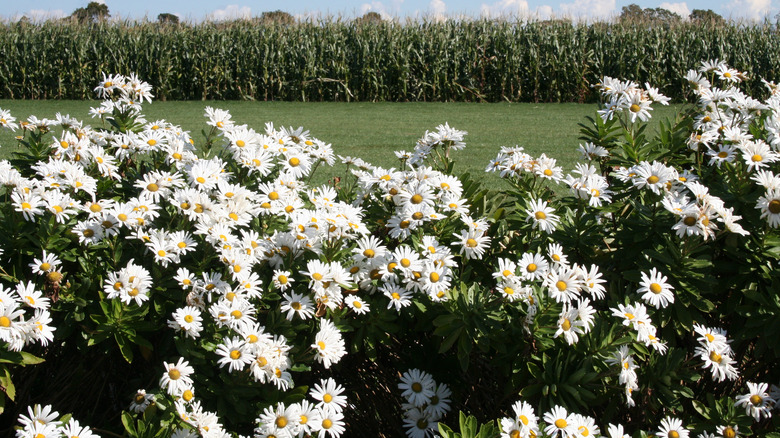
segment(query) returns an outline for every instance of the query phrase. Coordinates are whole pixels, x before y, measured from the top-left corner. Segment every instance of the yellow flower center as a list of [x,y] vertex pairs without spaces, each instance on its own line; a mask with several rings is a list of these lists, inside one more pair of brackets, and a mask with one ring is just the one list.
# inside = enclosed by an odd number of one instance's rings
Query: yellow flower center
[[284,275],[279,275],[278,278],[278,282],[281,284],[287,284],[288,280],[288,278]]
[[764,159],[763,158],[760,154],[754,154],[751,158],[752,161],[755,162],[760,162]]
[[291,157],[288,162],[291,166],[296,167],[300,165],[300,159],[296,157]]
[[560,429],[566,428],[568,424],[565,419],[556,419],[554,423],[555,426]]
[[566,318],[561,325],[561,328],[566,331],[568,331],[570,330],[572,325],[571,322],[568,318]]
[[560,280],[556,282],[555,285],[558,290],[562,292],[566,290],[567,288],[567,283],[561,280]]
[[302,307],[301,303],[299,302],[292,302],[290,306],[291,308],[297,311],[301,309]]
[[318,341],[317,344],[320,349],[323,350],[326,348],[326,344],[322,341]]
[[194,317],[191,315],[185,315],[184,320],[184,321],[188,323],[192,323],[194,321]]
[[532,273],[536,271],[538,268],[537,264],[531,263],[527,266],[526,270]]
[[415,220],[421,220],[424,216],[422,212],[415,212],[412,214],[412,218]]
[[418,393],[422,391],[423,389],[422,385],[418,382],[414,382],[411,386],[411,390],[412,388],[413,392]]
[[168,375],[171,380],[178,380],[181,376],[181,372],[178,370],[174,368],[168,371]]
[[7,327],[6,328],[11,326],[11,320],[9,317],[2,315],[4,316],[0,316],[0,326],[5,327]]
[[279,416],[275,421],[275,423],[277,427],[282,428],[286,427],[288,423],[288,420],[285,418],[287,417]]
[[204,184],[206,181],[204,177],[200,176],[196,178],[196,181],[201,184]]
[[230,313],[232,317],[236,319],[240,319],[243,315],[241,311],[239,310],[234,310]]
[[423,197],[419,194],[416,194],[411,197],[411,203],[414,204],[419,204],[423,201]]
[[655,294],[660,294],[662,291],[662,286],[657,283],[653,283],[649,286],[649,290]]
[[687,216],[683,219],[683,223],[687,226],[694,226],[697,222],[697,218],[692,216]]
[[519,430],[515,429],[509,433],[509,437],[512,438],[519,438],[521,437],[520,432]]
[[404,220],[400,222],[399,225],[400,228],[405,229],[409,227],[410,225],[410,221],[406,220]]
[[780,214],[780,200],[775,199],[771,201],[770,201],[768,205],[768,210],[773,214]]
[[51,265],[49,263],[43,262],[39,267],[39,269],[43,271],[48,271],[50,268],[51,270]]
[[655,175],[650,175],[652,176],[648,177],[646,181],[650,184],[656,184],[660,179],[659,177]]
[[396,292],[392,292],[391,295],[391,297],[395,300],[399,300],[401,298],[400,294]]
[[762,404],[763,403],[763,399],[760,395],[756,394],[753,395],[752,394],[749,400],[754,406],[758,406]]
[[736,432],[732,427],[728,426],[723,430],[722,434],[724,438],[736,438]]
[[712,343],[715,339],[716,338],[712,335],[708,333],[706,335],[705,333],[705,338],[706,338],[708,342]]
[[578,429],[578,430],[583,437],[585,437],[589,436],[589,431],[587,427],[585,426],[580,426]]
[[147,185],[147,190],[151,192],[155,192],[159,190],[159,186],[158,185],[154,183],[151,183]]
[[632,104],[629,109],[630,109],[630,111],[634,113],[638,113],[641,109],[641,107],[637,104]]
[[353,306],[359,309],[362,308],[362,303],[360,301],[356,300],[354,301],[353,302]]
[[27,202],[23,202],[21,205],[24,210],[28,210],[32,209],[32,208],[31,204]]
[[535,212],[534,216],[536,219],[537,220],[543,220],[547,217],[545,212],[541,211],[536,211],[538,212]]
[[328,419],[324,419],[322,422],[322,428],[325,429],[330,429],[333,425],[333,424],[332,420]]
[[328,403],[330,403],[331,402],[333,398],[331,394],[326,393],[326,394],[323,395],[323,402]]
[[312,274],[312,278],[317,281],[321,281],[323,279],[323,275],[315,272],[315,273]]
[[556,254],[553,254],[552,257],[553,260],[560,263],[561,259],[560,255]]
[[440,278],[439,274],[435,272],[431,272],[429,276],[430,281],[436,283],[434,282],[438,282]]
[[236,145],[243,148],[246,144],[243,140],[238,140],[237,142],[236,140]]
[[139,289],[136,288],[132,288],[128,293],[129,296],[134,297],[138,295],[139,295],[140,292]]
[[553,171],[550,169],[545,169],[543,172],[544,175],[549,177],[553,175]]
[[241,358],[241,354],[242,355],[240,350],[232,350],[230,353],[230,358],[234,360],[237,360]]
[[673,430],[667,434],[667,437],[670,438],[680,438],[680,434],[677,431]]
[[514,289],[508,286],[507,286],[503,289],[505,294],[509,295],[513,295],[515,291],[514,290]]
[[711,351],[709,356],[710,360],[716,363],[721,363],[723,357],[714,351]]
[[148,145],[151,146],[155,146],[157,143],[158,142],[154,139],[149,139],[147,142]]
[[369,248],[363,251],[363,255],[368,258],[372,258],[375,256],[375,252],[374,250]]
[[520,415],[518,418],[523,424],[527,426],[529,424],[529,420],[527,416],[523,415]]
[[192,400],[194,396],[193,392],[190,390],[188,389],[183,392],[182,397],[184,400],[188,402]]

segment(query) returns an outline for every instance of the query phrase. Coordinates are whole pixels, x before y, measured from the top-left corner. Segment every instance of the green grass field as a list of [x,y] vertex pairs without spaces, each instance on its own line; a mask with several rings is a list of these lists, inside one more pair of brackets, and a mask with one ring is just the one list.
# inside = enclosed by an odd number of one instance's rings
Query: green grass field
[[[360,157],[374,164],[389,167],[399,165],[393,153],[397,150],[412,150],[417,140],[428,130],[435,130],[436,126],[447,122],[454,128],[467,131],[465,150],[456,153],[456,172],[481,173],[502,146],[522,146],[534,156],[544,153],[559,160],[564,169],[570,170],[578,157],[579,125],[588,116],[596,116],[597,106],[592,104],[470,103],[327,103],[199,101],[195,102],[156,102],[145,105],[144,113],[149,121],[164,119],[191,132],[196,144],[204,139],[201,130],[208,127],[203,113],[206,106],[230,110],[235,122],[248,125],[258,131],[263,131],[265,122],[273,122],[275,126],[305,127],[314,136],[332,145],[336,154]],[[9,110],[19,121],[33,115],[41,118],[52,118],[57,113],[68,114],[94,126],[100,122],[88,116],[89,107],[98,105],[99,101],[52,101],[0,100],[0,108]],[[17,145],[14,135],[20,134],[4,130],[0,132],[0,158],[8,158]],[[673,117],[679,106],[655,108],[655,118]]]

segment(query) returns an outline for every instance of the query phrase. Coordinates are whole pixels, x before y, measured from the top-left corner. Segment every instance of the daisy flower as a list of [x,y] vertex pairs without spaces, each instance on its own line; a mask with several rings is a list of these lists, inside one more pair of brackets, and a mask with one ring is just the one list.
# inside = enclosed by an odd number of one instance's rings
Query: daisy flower
[[660,438],[688,438],[689,432],[682,424],[682,420],[671,417],[667,417],[661,420],[661,425],[660,429],[656,432],[656,436]]
[[133,399],[129,407],[129,410],[135,413],[142,413],[151,403],[155,401],[155,397],[154,394],[147,394],[146,389],[139,389],[133,397]]
[[553,232],[559,223],[559,216],[554,214],[554,209],[548,206],[547,201],[537,200],[531,200],[528,204],[528,208],[526,209],[527,219],[526,221],[533,221],[533,229],[539,229],[549,234]]
[[345,343],[340,332],[332,322],[326,319],[321,319],[321,327],[315,338],[315,343],[310,346],[316,351],[315,359],[322,364],[325,368],[329,368],[332,364],[337,363],[346,352]]
[[649,304],[657,308],[664,308],[675,301],[672,293],[673,287],[666,282],[667,278],[660,273],[653,267],[648,274],[644,272],[641,273],[642,280],[641,285],[637,292],[643,294],[642,299]]
[[544,433],[551,438],[565,438],[574,435],[577,430],[575,427],[572,416],[568,413],[564,407],[556,405],[551,411],[545,413],[543,417],[547,425],[544,430]]
[[462,230],[460,235],[454,234],[452,235],[458,239],[453,244],[461,246],[460,254],[462,254],[466,260],[473,259],[481,259],[490,244],[490,237],[484,234],[483,232],[475,230]]
[[173,312],[173,319],[168,321],[168,326],[178,331],[183,331],[186,337],[189,337],[194,339],[199,337],[202,330],[203,329],[201,312],[197,307],[191,306],[186,306]]
[[299,294],[295,292],[283,293],[283,300],[279,311],[287,312],[286,319],[291,321],[295,315],[299,316],[302,319],[307,319],[314,316],[314,307],[312,301],[307,295]]
[[520,276],[526,280],[537,280],[545,277],[549,269],[549,263],[540,253],[524,253],[521,258],[518,264],[520,271]]
[[755,421],[760,421],[762,417],[768,418],[771,417],[774,401],[767,392],[768,384],[764,383],[757,383],[747,382],[749,393],[742,395],[736,397],[735,406],[744,406],[747,415],[752,416]]
[[320,417],[317,422],[312,424],[312,431],[317,433],[318,438],[333,437],[337,438],[346,431],[343,413],[328,409],[320,410]]
[[564,305],[558,320],[558,328],[553,337],[556,338],[562,335],[569,346],[578,342],[578,335],[583,334],[582,325],[578,318],[578,308],[570,308]]
[[34,274],[44,275],[56,269],[61,263],[61,261],[54,254],[48,253],[44,250],[41,259],[34,258],[33,263],[28,264]]
[[768,190],[765,195],[759,198],[756,207],[757,209],[761,210],[761,219],[766,218],[767,221],[770,227],[777,228],[780,224],[780,190]]
[[225,364],[229,366],[228,370],[230,372],[243,370],[245,366],[252,362],[254,359],[247,351],[245,341],[236,337],[224,340],[224,343],[219,345],[216,350],[217,355],[220,356],[218,363],[221,369]]
[[179,394],[185,389],[192,386],[193,382],[190,376],[194,372],[194,368],[190,366],[184,358],[180,358],[177,363],[164,363],[165,371],[160,381],[160,386],[165,389],[170,395]]
[[400,312],[402,308],[409,306],[411,303],[412,292],[393,282],[387,282],[378,289],[391,301],[388,302],[387,309],[395,307],[396,311]]
[[435,392],[435,382],[431,375],[418,369],[410,369],[401,376],[401,383],[398,384],[398,388],[403,391],[401,395],[413,406],[422,406],[429,403]]
[[319,384],[314,384],[314,387],[309,391],[309,395],[314,399],[318,401],[317,408],[332,410],[341,413],[347,404],[347,397],[343,393],[345,392],[344,388],[331,378],[327,379],[322,379]]

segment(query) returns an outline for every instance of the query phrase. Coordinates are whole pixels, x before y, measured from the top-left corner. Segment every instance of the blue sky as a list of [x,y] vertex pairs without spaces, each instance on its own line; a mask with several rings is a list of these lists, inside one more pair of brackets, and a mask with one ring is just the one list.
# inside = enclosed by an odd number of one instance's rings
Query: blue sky
[[[693,9],[711,9],[725,17],[753,20],[760,20],[768,16],[774,23],[774,17],[780,10],[780,0],[569,0],[332,0],[327,2],[314,0],[260,1],[238,0],[219,1],[209,0],[175,0],[171,1],[151,0],[99,0],[107,5],[112,16],[133,19],[156,19],[157,15],[164,12],[176,14],[182,19],[195,22],[254,16],[266,11],[281,9],[297,16],[325,16],[332,15],[351,18],[369,11],[375,11],[386,17],[455,17],[463,15],[471,17],[490,16],[515,16],[548,18],[565,16],[577,19],[607,18],[618,15],[622,7],[634,2],[645,8],[663,7],[686,17]],[[37,20],[49,17],[57,18],[68,15],[77,8],[86,6],[89,0],[36,0],[21,2],[1,0],[0,16],[6,19],[18,19],[22,14]]]

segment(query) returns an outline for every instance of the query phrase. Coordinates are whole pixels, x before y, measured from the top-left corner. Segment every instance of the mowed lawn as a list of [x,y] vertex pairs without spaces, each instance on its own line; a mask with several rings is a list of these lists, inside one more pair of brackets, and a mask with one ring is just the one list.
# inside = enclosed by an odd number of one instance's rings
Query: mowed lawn
[[[257,131],[263,132],[266,122],[273,122],[276,127],[305,127],[311,135],[331,144],[336,154],[359,157],[375,165],[397,168],[399,164],[393,152],[397,150],[412,150],[416,142],[427,130],[434,131],[437,125],[447,122],[451,127],[468,132],[465,150],[455,153],[457,175],[463,172],[481,173],[502,146],[521,146],[534,157],[544,153],[558,160],[565,170],[570,170],[578,159],[577,146],[581,143],[578,123],[585,123],[587,116],[596,117],[596,104],[464,103],[331,103],[203,101],[145,103],[144,112],[148,121],[164,119],[190,131],[197,145],[204,139],[202,132],[207,127],[203,109],[208,106],[229,110],[235,123],[248,125]],[[0,108],[9,110],[18,121],[34,115],[40,118],[53,118],[56,113],[68,114],[94,126],[100,126],[101,121],[88,117],[89,107],[100,105],[98,101],[44,101],[0,100]],[[8,158],[17,145],[14,136],[20,134],[0,129],[0,158]],[[671,106],[654,109],[654,118],[673,118],[680,107]],[[338,174],[344,168],[337,167],[329,174]],[[324,181],[327,175],[318,175],[317,180]]]

